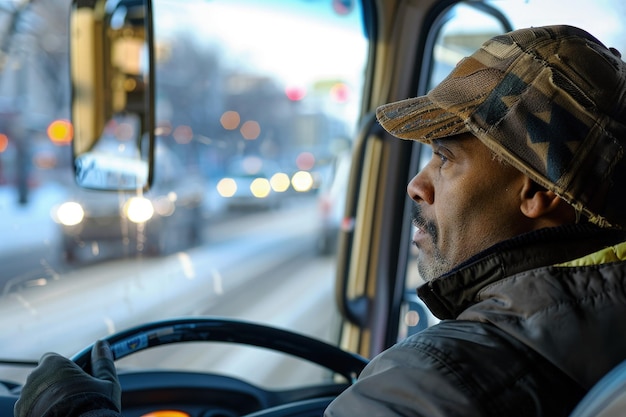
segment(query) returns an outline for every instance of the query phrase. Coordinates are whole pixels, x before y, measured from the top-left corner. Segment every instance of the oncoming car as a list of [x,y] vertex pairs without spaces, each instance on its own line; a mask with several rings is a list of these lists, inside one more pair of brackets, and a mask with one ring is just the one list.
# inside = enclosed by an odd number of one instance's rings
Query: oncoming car
[[[371,358],[408,336],[437,323],[415,292],[424,282],[417,271],[407,183],[430,159],[429,148],[413,141],[395,140],[382,131],[373,114],[379,105],[429,92],[463,58],[491,37],[517,28],[560,23],[582,27],[624,53],[626,49],[626,7],[621,0],[465,0],[0,0],[0,321],[0,416],[9,416],[27,378],[45,352],[58,352],[86,368],[93,342],[104,338],[112,343],[121,384],[125,417],[183,416],[320,416],[329,402],[353,383]],[[328,161],[337,161],[335,176],[327,175]],[[340,150],[335,144],[338,136],[348,142]]]
[[141,254],[152,256],[171,253],[175,251],[188,249],[201,242],[205,232],[206,220],[204,202],[206,190],[206,180],[192,169],[188,169],[172,151],[161,145],[156,150],[158,168],[154,186],[144,193],[117,192],[114,199],[109,193],[77,187],[69,187],[71,191],[68,200],[53,207],[51,215],[59,227],[62,237],[63,257],[69,262],[89,259],[98,260],[107,258]]
[[257,156],[246,156],[230,161],[225,171],[225,175],[217,183],[216,187],[219,194],[223,199],[227,210],[248,209],[274,209],[279,207],[284,194],[290,187],[290,177],[284,172],[272,161],[267,161]]

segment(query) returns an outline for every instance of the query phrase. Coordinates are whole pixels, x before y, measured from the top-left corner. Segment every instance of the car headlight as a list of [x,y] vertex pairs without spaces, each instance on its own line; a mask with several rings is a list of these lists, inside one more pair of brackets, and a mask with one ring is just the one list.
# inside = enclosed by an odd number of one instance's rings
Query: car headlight
[[237,190],[237,186],[236,181],[232,178],[222,178],[217,185],[217,191],[221,196],[226,198],[231,197],[235,194]]
[[265,198],[270,194],[271,190],[271,186],[269,180],[265,178],[257,178],[252,181],[250,186],[250,190],[254,197],[259,198]]
[[123,208],[123,212],[126,217],[131,221],[135,223],[144,223],[152,218],[154,214],[154,208],[150,200],[144,197],[132,197],[124,204]]
[[270,182],[272,189],[276,192],[285,192],[289,188],[290,184],[290,179],[288,175],[284,173],[280,172],[275,174],[271,177]]
[[305,192],[310,191],[313,186],[314,181],[312,176],[310,172],[306,171],[297,171],[293,176],[291,182],[294,189],[299,192]]
[[65,226],[73,226],[77,225],[83,221],[85,213],[82,207],[79,203],[70,201],[62,204],[56,209],[56,212],[53,216],[54,220],[59,223]]

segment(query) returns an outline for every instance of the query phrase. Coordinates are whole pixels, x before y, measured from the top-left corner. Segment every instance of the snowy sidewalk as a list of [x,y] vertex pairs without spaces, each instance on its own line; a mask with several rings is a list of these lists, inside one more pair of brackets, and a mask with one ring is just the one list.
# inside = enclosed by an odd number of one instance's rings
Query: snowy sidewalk
[[29,201],[26,205],[19,205],[16,188],[9,186],[0,186],[0,237],[0,253],[4,254],[31,246],[35,243],[50,243],[57,240],[59,233],[58,226],[51,217],[51,210],[65,199],[67,193],[61,185],[47,184],[30,190]]

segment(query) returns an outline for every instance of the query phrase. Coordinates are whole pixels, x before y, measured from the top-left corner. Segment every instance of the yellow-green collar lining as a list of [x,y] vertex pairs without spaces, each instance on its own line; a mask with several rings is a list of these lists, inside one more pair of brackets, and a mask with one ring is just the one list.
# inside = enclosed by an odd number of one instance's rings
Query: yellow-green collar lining
[[616,245],[605,248],[580,258],[563,263],[557,264],[554,266],[563,267],[574,267],[596,265],[626,260],[626,242],[623,242]]

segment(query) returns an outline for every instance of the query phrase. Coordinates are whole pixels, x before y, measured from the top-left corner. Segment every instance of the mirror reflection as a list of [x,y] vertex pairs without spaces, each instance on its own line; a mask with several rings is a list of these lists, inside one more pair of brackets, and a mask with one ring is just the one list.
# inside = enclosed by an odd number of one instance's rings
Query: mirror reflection
[[72,7],[71,22],[73,35],[71,49],[72,119],[74,130],[73,152],[76,181],[80,186],[93,189],[134,190],[147,188],[151,181],[151,150],[154,142],[153,137],[151,78],[151,56],[149,52],[152,39],[149,21],[150,9],[148,4],[142,0],[123,0],[95,1],[76,0]]

